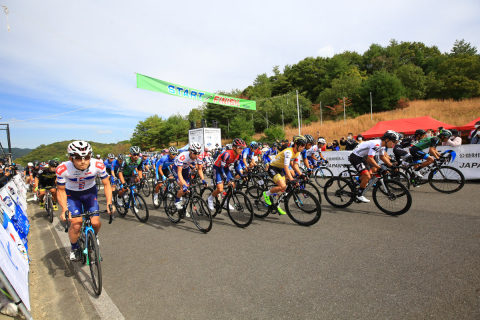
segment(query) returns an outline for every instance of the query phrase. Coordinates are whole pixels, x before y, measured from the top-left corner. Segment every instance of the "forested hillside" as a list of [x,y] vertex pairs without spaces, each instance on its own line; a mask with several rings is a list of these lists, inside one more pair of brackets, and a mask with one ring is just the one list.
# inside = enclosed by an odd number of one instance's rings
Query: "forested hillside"
[[179,114],[163,119],[155,115],[139,123],[130,141],[144,148],[168,145],[171,141],[187,141],[188,121],[194,121],[199,125],[200,119],[217,120],[222,130],[222,137],[226,137],[241,134],[244,139],[266,130],[268,117],[269,126],[287,124],[296,127],[298,122],[296,89],[298,92],[298,103],[300,107],[300,119],[303,126],[319,120],[320,103],[323,111],[323,120],[336,120],[343,119],[343,112],[345,102],[347,118],[354,118],[370,112],[370,94],[372,98],[373,112],[380,112],[406,108],[410,100],[440,99],[461,100],[480,96],[480,56],[477,52],[477,48],[464,40],[456,41],[449,52],[443,53],[435,46],[429,46],[420,42],[399,42],[392,39],[387,47],[373,43],[363,54],[347,51],[330,57],[308,57],[295,64],[285,66],[282,71],[278,66],[273,67],[273,75],[259,74],[247,88],[218,93],[257,101],[257,112],[211,104],[205,104],[191,110],[187,117]]

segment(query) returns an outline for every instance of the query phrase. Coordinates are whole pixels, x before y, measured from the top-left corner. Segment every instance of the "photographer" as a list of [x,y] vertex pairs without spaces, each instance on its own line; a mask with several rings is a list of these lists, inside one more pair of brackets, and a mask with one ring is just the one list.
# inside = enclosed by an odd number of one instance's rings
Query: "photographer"
[[356,140],[354,139],[353,134],[354,133],[348,133],[348,139],[345,139],[345,137],[342,137],[340,140],[340,145],[345,146],[345,150],[348,151],[354,150],[358,144]]
[[10,172],[9,167],[5,167],[5,170],[1,165],[0,167],[0,188],[1,188],[8,182],[12,175],[11,174],[11,170]]

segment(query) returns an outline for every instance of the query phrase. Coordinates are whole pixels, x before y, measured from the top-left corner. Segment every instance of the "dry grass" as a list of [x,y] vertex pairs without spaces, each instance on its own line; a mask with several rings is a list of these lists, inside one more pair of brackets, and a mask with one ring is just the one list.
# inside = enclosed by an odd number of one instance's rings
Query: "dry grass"
[[[364,132],[372,127],[380,121],[384,121],[417,117],[428,116],[445,123],[458,126],[462,126],[480,116],[480,98],[460,101],[446,100],[425,100],[411,101],[408,108],[378,113],[373,114],[373,122],[370,118],[370,114],[366,114],[353,119],[347,119],[345,124],[343,120],[339,121],[324,121],[322,126],[318,121],[302,128],[302,134],[310,134],[317,138],[317,131],[320,132],[320,136],[326,137],[327,142],[331,142],[335,139],[338,140],[349,132],[356,134]],[[298,128],[292,128],[289,126],[285,128],[287,138],[291,141],[292,137],[298,133]],[[258,140],[262,135],[257,133],[253,138]]]

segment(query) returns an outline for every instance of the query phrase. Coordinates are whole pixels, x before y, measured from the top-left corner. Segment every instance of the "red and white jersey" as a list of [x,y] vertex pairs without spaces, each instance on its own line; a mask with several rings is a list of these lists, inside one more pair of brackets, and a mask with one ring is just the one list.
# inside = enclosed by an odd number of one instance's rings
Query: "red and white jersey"
[[360,144],[354,149],[352,153],[360,157],[363,157],[368,155],[370,157],[374,157],[377,152],[380,156],[385,154],[385,148],[381,146],[383,142],[379,139],[374,139],[376,140],[371,140]]
[[211,157],[211,153],[209,152],[202,152],[199,156],[198,154],[198,159],[202,161],[202,162],[206,162],[208,160],[206,159]]
[[201,165],[204,163],[203,162],[198,156],[195,160],[190,158],[190,151],[184,151],[177,156],[174,161],[174,170],[178,167],[188,168],[190,164],[196,164]]
[[100,160],[94,159],[90,159],[90,166],[85,170],[79,170],[75,168],[74,164],[70,161],[64,162],[58,166],[56,170],[57,180],[57,185],[62,186],[66,186],[66,189],[73,191],[80,191],[89,189],[95,186],[95,178],[97,175],[101,177],[101,180],[109,176],[106,172],[104,163]]
[[313,145],[311,148],[306,151],[306,156],[308,157],[312,157],[312,155],[318,156],[318,147],[317,145]]
[[240,158],[240,155],[235,155],[235,152],[232,150],[228,150],[219,155],[218,157],[214,164],[215,166],[220,167],[227,167],[227,169],[229,165],[233,163]]

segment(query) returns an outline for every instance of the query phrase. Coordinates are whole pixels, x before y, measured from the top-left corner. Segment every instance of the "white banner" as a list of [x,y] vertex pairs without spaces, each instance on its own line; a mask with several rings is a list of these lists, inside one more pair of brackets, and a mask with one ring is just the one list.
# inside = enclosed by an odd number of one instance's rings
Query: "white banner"
[[1,208],[8,216],[10,218],[12,217],[15,211],[15,204],[13,201],[6,188],[1,188],[0,191],[0,206]]
[[[446,146],[440,146],[436,149],[441,153],[450,150],[454,151],[456,155],[452,162],[449,163],[448,166],[454,167],[460,170],[464,175],[466,180],[471,180],[480,179],[480,145],[476,144],[477,145],[464,145],[456,147]],[[343,164],[350,164],[348,157],[352,151],[328,151],[326,152],[322,152],[323,156],[330,162],[327,166],[332,171],[334,175],[338,175],[342,171],[346,170]],[[392,158],[393,156],[391,148],[388,153]]]
[[204,147],[206,147],[210,149],[210,150],[215,147],[215,145],[221,146],[221,129],[219,128],[205,128],[204,131]]

